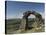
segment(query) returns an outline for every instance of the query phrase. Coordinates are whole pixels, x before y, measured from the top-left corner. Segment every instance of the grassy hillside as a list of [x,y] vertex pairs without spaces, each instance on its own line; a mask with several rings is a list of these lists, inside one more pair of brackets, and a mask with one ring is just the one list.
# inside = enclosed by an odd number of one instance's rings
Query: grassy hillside
[[[21,22],[22,19],[8,19],[10,20],[6,20],[6,32],[8,33],[12,33],[17,30],[19,30],[19,29]],[[28,19],[28,27],[30,30],[30,32],[36,28],[31,28],[33,23],[35,22],[35,19],[30,19],[32,18]],[[44,20],[43,21],[44,23]],[[29,31],[28,30],[28,32],[29,32]]]

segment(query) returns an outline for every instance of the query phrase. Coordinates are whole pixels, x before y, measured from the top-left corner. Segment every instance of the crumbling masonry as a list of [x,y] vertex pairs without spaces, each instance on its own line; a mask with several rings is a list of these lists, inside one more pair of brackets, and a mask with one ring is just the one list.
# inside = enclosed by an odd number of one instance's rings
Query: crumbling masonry
[[[42,16],[38,13],[34,11],[28,11],[23,13],[23,17],[21,23],[20,29],[23,30],[27,30],[28,28],[28,16],[32,15],[31,14],[35,15],[35,16],[38,21],[36,21],[41,23],[42,19]],[[39,24],[40,23],[35,23],[34,22],[33,27],[37,27]]]

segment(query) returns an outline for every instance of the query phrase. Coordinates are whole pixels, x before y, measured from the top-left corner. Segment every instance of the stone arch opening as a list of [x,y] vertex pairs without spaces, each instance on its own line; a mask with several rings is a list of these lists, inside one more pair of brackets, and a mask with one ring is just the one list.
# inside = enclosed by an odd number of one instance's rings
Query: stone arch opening
[[32,14],[31,13],[29,17],[28,15],[28,28],[29,30],[33,28],[32,26],[36,19],[36,16]]
[[[42,16],[38,13],[34,11],[27,11],[23,13],[23,17],[21,23],[20,29],[27,30],[28,28],[28,18],[31,14],[35,15],[35,17],[39,20],[37,21],[41,21],[42,20]],[[33,24],[36,26],[33,27],[37,27],[37,25],[35,24],[39,24],[37,23]]]
[[31,13],[29,17],[28,15],[28,18],[35,18],[36,16],[32,14]]

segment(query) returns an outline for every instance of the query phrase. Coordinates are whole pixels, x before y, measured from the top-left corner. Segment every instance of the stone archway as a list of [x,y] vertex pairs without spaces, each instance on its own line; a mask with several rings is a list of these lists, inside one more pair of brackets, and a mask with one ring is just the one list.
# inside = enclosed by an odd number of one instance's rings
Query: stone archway
[[[28,28],[28,16],[30,16],[32,14],[36,16],[36,19],[38,19],[37,23],[39,21],[40,23],[42,20],[42,16],[38,13],[34,11],[27,11],[23,13],[23,17],[21,23],[20,29],[23,30],[27,30]],[[39,26],[35,24],[40,24],[38,23],[33,24],[36,26],[33,27],[35,27]]]

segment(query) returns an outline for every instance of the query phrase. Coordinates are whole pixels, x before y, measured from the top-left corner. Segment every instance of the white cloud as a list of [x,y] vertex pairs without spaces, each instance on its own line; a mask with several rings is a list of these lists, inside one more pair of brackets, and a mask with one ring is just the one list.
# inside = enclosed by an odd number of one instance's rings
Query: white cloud
[[36,16],[31,14],[28,18],[36,18],[34,17]]
[[[23,15],[23,13],[20,14],[16,16],[7,16],[6,19],[13,19],[16,18],[14,19],[18,18],[22,19]],[[37,12],[41,14],[43,19],[45,19],[45,12]],[[35,15],[31,15],[27,18],[35,18]]]

